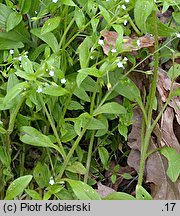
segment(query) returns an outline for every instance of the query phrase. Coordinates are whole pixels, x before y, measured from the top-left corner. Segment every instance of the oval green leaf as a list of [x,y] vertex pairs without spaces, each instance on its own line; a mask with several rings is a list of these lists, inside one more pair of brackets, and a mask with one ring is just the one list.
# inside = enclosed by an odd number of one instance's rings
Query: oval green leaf
[[32,179],[32,175],[25,175],[27,176],[22,176],[13,181],[9,186],[6,192],[5,200],[11,200],[15,198],[17,196],[21,194],[28,185]]
[[121,114],[126,113],[126,109],[121,105],[115,102],[110,102],[108,103],[107,103],[99,107],[94,111],[93,116],[96,116],[103,113],[117,114]]
[[98,193],[91,187],[83,182],[70,179],[62,179],[67,182],[68,182],[77,198],[80,200],[99,200],[101,199]]

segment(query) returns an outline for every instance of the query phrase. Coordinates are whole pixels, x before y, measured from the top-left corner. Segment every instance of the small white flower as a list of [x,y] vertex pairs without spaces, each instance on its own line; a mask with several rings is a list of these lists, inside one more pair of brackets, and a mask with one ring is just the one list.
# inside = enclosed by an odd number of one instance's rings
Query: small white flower
[[125,0],[126,4],[127,3],[131,2],[129,0]]
[[153,1],[156,2],[156,0]]
[[49,73],[50,76],[54,76],[54,71],[52,70],[50,70]]
[[52,0],[53,3],[57,3],[59,1],[57,0]]
[[61,79],[61,84],[65,84],[66,83],[66,79],[64,78]]
[[114,48],[112,48],[111,51],[112,53],[116,53],[118,51]]
[[123,58],[124,61],[128,61],[128,58],[126,57]]
[[102,46],[104,45],[104,40],[100,39],[99,38],[98,44]]
[[94,57],[92,56],[90,56],[90,59],[94,59]]
[[176,33],[176,37],[180,38],[180,33]]
[[26,58],[28,58],[28,55],[26,54],[23,56]]
[[41,93],[42,91],[42,87],[38,86],[38,89],[36,91],[37,93]]
[[137,43],[137,44],[139,48],[141,44],[139,38],[136,43]]
[[124,25],[126,26],[128,22],[127,20],[124,20]]
[[14,50],[12,49],[11,48],[9,52],[11,53],[9,54],[14,54]]
[[118,67],[120,68],[124,68],[123,64],[120,60],[117,64]]
[[22,65],[20,65],[20,68],[22,68]]
[[126,6],[124,4],[121,6],[123,10],[126,10]]
[[49,183],[50,185],[54,185],[55,181],[54,181],[53,177],[50,177]]
[[44,70],[47,72],[48,72],[48,69]]
[[35,15],[36,14],[39,12],[35,11]]
[[20,62],[22,60],[22,56],[20,56],[17,58]]

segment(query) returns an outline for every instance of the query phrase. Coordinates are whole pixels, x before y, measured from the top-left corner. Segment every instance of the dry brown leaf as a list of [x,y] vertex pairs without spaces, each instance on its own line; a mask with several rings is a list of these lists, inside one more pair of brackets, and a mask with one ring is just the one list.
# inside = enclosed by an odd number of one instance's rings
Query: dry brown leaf
[[[158,91],[162,101],[165,102],[166,102],[169,92],[171,85],[171,81],[167,75],[167,73],[163,70],[160,68],[159,67],[158,76],[157,89]],[[175,96],[177,97],[173,97],[169,104],[169,106],[170,106],[174,109],[176,118],[180,126],[180,96]],[[180,88],[180,84],[176,82],[174,82],[173,85],[173,90]]]
[[[130,51],[135,51],[145,47],[152,47],[154,44],[154,37],[153,37],[149,35],[146,35],[142,37],[131,38],[127,36],[123,37],[123,43],[122,50],[123,52]],[[107,55],[111,48],[115,48],[117,37],[118,39],[118,33],[114,31],[104,30],[100,32],[102,33],[100,34],[104,37],[105,45],[103,46],[103,50],[106,55]],[[138,44],[137,42],[138,40]]]
[[[172,108],[169,107],[168,106],[162,116],[161,123],[161,138],[162,136],[161,142],[161,146],[166,146],[174,148],[179,154],[180,152],[180,144],[177,139],[174,133],[173,125],[174,119],[174,112]],[[180,130],[180,125],[179,128]]]
[[98,189],[96,189],[97,192],[102,198],[105,197],[110,194],[114,192],[115,192],[115,190],[102,184],[103,183],[99,182],[97,184]]

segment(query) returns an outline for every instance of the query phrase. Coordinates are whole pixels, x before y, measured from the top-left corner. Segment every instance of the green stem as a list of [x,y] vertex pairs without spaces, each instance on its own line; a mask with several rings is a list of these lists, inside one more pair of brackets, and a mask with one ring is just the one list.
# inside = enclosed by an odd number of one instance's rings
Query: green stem
[[88,155],[86,165],[86,172],[84,178],[84,182],[87,183],[89,174],[90,167],[92,155],[92,152],[94,140],[95,130],[94,130],[91,135],[91,137],[88,151]]
[[137,35],[142,36],[142,34],[138,29],[134,23],[130,16],[128,16],[128,18],[129,22],[134,30],[137,34]]
[[89,124],[91,120],[91,118],[87,123],[85,127],[83,128],[81,133],[77,138],[69,152],[62,165],[60,172],[57,177],[56,182],[59,182],[60,181],[67,166],[75,150],[79,144],[79,143],[81,140],[86,131]]
[[59,44],[59,49],[61,49],[62,45],[67,34],[70,28],[74,22],[75,20],[75,18],[73,18],[67,27],[63,34]]
[[[145,132],[144,139],[142,136],[141,141],[142,139],[143,143],[141,143],[141,154],[139,171],[138,184],[139,185],[141,186],[142,185],[144,172],[146,159],[147,157],[147,152],[151,136],[152,130],[151,120],[152,120],[153,105],[155,98],[157,82],[158,75],[158,71],[159,55],[157,51],[158,49],[158,37],[157,22],[154,23],[155,35],[154,33],[155,44],[154,63],[154,72],[151,87],[147,103],[149,104],[148,110],[147,121],[147,127]],[[156,13],[154,10],[153,15],[156,21]],[[143,129],[144,131],[144,128]],[[142,135],[143,137],[143,134]]]
[[51,126],[57,141],[59,146],[59,149],[64,160],[65,160],[66,156],[66,154],[63,147],[58,134],[54,123],[52,119],[52,117],[49,113],[46,107],[42,97],[43,96],[39,95],[40,101],[43,108],[45,112],[49,122]]

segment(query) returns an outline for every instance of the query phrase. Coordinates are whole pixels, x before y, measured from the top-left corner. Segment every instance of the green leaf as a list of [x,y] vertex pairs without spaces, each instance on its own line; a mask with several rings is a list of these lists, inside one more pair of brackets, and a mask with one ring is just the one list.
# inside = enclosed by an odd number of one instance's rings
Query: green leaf
[[29,84],[26,82],[21,82],[23,83],[19,83],[14,86],[14,87],[10,89],[4,99],[3,103],[6,104],[10,102],[12,100],[24,90],[24,89],[29,87]]
[[111,20],[111,17],[109,13],[103,6],[99,5],[100,13],[104,18],[107,22],[108,24]]
[[89,102],[91,101],[90,98],[84,89],[80,87],[78,88],[79,87],[75,88],[75,89],[73,93],[73,94],[79,98],[84,101]]
[[0,160],[3,165],[7,167],[9,167],[11,162],[11,157],[10,156],[6,151],[4,147],[0,146]]
[[140,30],[144,33],[148,32],[146,30],[146,22],[148,19],[148,18],[152,11],[154,6],[154,1],[152,0],[136,0],[134,10],[134,15],[136,24]]
[[11,200],[15,198],[17,196],[21,194],[28,185],[32,179],[32,175],[24,175],[26,176],[22,176],[14,180],[9,186],[6,192],[5,200]]
[[108,167],[109,153],[105,147],[99,147],[98,150],[99,155],[102,163],[105,168],[109,168]]
[[86,126],[88,130],[95,130],[102,129],[106,129],[106,125],[102,122],[99,120],[92,117],[87,113],[82,113],[74,122],[74,128],[77,134],[80,135],[81,132],[81,128],[84,128]]
[[62,179],[67,182],[68,182],[77,198],[80,200],[99,200],[101,199],[98,193],[91,187],[83,182],[70,179]]
[[171,95],[172,97],[176,96],[180,96],[180,88],[178,88],[174,90]]
[[167,147],[160,149],[161,154],[162,154],[167,158],[168,162],[168,166],[167,173],[168,177],[173,181],[171,182],[176,182],[180,174],[180,154],[176,152],[176,150],[172,148],[168,147]]
[[0,28],[4,29],[5,31],[6,26],[6,22],[8,17],[13,11],[13,10],[9,8],[9,7],[4,4],[0,3]]
[[169,27],[161,22],[158,18],[154,18],[153,16],[150,16],[147,21],[147,29],[148,33],[150,33],[154,35],[155,35],[155,31],[154,24],[156,21],[157,23],[158,36],[162,37],[166,37],[173,36],[177,31],[174,29]]
[[24,46],[25,45],[21,42],[17,42],[12,40],[5,39],[0,37],[0,50],[14,49],[19,48],[23,48]]
[[77,173],[83,175],[86,173],[86,169],[82,164],[82,163],[75,161],[77,162],[75,162],[71,165],[67,166],[66,170],[72,172],[73,173]]
[[65,126],[66,133],[62,135],[61,139],[63,143],[66,143],[70,141],[76,137],[77,135],[74,129],[74,126],[68,123],[66,123],[62,125]]
[[7,132],[0,124],[0,134],[6,134]]
[[22,57],[22,59],[21,63],[23,68],[26,72],[30,74],[34,74],[33,66],[31,61],[27,58],[26,57]]
[[75,21],[77,25],[80,30],[84,28],[85,22],[85,17],[83,12],[82,9],[81,9],[77,7],[76,6],[74,13],[74,15]]
[[110,194],[103,198],[103,200],[136,200],[134,197],[126,193],[122,192],[114,192]]
[[[88,126],[87,127],[88,130],[102,130],[106,129],[106,125],[101,121],[97,119],[93,118],[91,118],[91,120]],[[86,120],[83,121],[86,122]]]
[[26,80],[32,81],[36,79],[36,78],[35,74],[30,73],[32,74],[26,73],[24,71],[17,69],[17,71],[15,73],[17,76],[22,78]]
[[128,173],[124,173],[120,175],[122,176],[122,177],[127,180],[133,179],[133,177]]
[[153,198],[152,197],[142,186],[138,185],[136,187],[136,199],[139,200],[152,200]]
[[51,18],[46,21],[43,26],[41,30],[41,34],[44,35],[42,34],[47,34],[47,33],[52,31],[58,27],[60,23],[60,18],[58,15],[57,17]]
[[33,176],[40,188],[48,187],[49,186],[49,182],[51,175],[50,170],[49,172],[49,168],[47,164],[43,164],[40,162],[38,162],[33,172]]
[[95,68],[84,68],[79,70],[78,69],[78,74],[76,80],[78,87],[79,87],[85,78],[89,75],[96,77],[102,77],[104,73],[105,72],[102,72],[99,70]]
[[33,200],[42,200],[42,199],[39,193],[34,190],[29,189],[25,189],[26,194],[30,196]]
[[173,64],[173,65],[169,70],[167,74],[170,79],[173,80],[177,78],[179,75],[180,77],[180,64],[175,64],[177,63]]
[[68,108],[68,110],[83,110],[84,108],[81,104],[76,101],[73,101],[73,100],[69,103]]
[[125,141],[127,141],[128,129],[129,128],[125,125],[122,125],[120,122],[118,125],[118,130],[121,135],[125,138]]
[[177,22],[179,25],[180,23],[180,12],[179,11],[177,12],[173,12],[172,15],[176,23]]
[[114,24],[113,27],[116,31],[118,33],[118,37],[116,41],[116,48],[119,52],[122,48],[121,49],[123,41],[123,36],[124,32],[122,27],[120,25]]
[[66,90],[67,89],[60,87],[62,86],[48,86],[44,87],[42,92],[45,94],[53,96],[62,96],[70,93]]
[[57,146],[52,143],[49,137],[43,134],[36,129],[32,127],[28,126],[24,126],[20,128],[21,133],[22,135],[20,136],[20,140],[25,143],[30,145],[42,147],[49,147],[57,149]]
[[28,13],[28,11],[29,11],[31,7],[31,3],[32,1],[23,0],[19,0],[18,2],[19,4],[21,13],[24,14]]
[[70,6],[76,6],[76,4],[71,0],[61,0],[62,4]]
[[84,40],[79,46],[77,52],[78,50],[80,63],[81,68],[87,68],[89,64],[90,53],[90,49],[93,44],[92,45],[92,41],[90,37],[86,37]]
[[95,116],[103,113],[118,114],[126,113],[126,109],[121,105],[115,102],[111,102],[107,103],[99,107],[94,111],[93,116]]
[[39,28],[34,28],[36,29],[31,29],[31,33],[33,34],[42,40],[50,46],[53,51],[53,52],[57,53],[59,51],[58,46],[58,42],[55,36],[52,32],[49,32],[43,35],[41,35],[41,29]]
[[115,89],[116,92],[121,95],[125,97],[134,102],[138,102],[141,101],[140,91],[139,90],[135,84],[129,79],[128,78],[124,78],[119,81],[119,83]]
[[22,20],[22,15],[16,12],[13,12],[8,16],[6,26],[6,31],[8,32],[16,27]]

